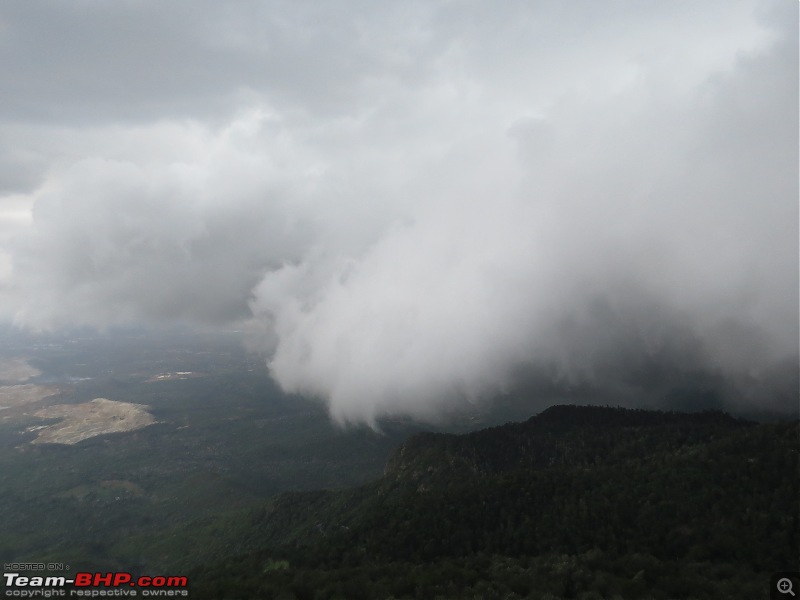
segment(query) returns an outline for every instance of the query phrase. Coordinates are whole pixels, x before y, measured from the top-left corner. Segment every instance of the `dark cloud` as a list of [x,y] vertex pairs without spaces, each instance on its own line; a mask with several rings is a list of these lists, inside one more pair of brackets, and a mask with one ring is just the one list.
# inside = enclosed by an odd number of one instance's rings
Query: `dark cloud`
[[245,105],[257,96],[283,108],[326,114],[346,114],[360,111],[364,81],[402,74],[426,40],[403,28],[424,11],[419,7],[378,7],[369,2],[328,2],[324,3],[256,2],[234,6],[211,1],[176,1],[164,6],[149,2],[119,2],[85,1],[66,4],[55,0],[38,0],[24,3],[5,3],[0,10],[4,34],[0,40],[0,93],[5,98],[3,118],[59,123],[136,122],[167,118],[218,118],[227,114],[232,105]]
[[704,388],[741,405],[787,406],[798,353],[797,29],[797,5],[783,2],[613,3],[512,2],[501,11],[486,3],[404,3],[391,8],[370,2],[294,3],[68,3],[27,2],[0,8],[4,105],[0,119],[9,147],[0,150],[0,189],[15,193],[0,202],[0,308],[28,327],[183,320],[248,327],[282,387],[326,399],[336,419],[371,421],[385,413],[433,418],[447,408],[506,390],[531,368],[563,388],[587,386],[633,400],[649,390],[652,403],[692,397],[680,389]]

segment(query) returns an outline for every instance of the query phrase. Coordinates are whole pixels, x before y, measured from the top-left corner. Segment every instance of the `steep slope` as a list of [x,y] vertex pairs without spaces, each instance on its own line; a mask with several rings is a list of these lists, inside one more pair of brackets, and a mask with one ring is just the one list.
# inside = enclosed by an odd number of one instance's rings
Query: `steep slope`
[[418,481],[434,485],[443,483],[452,478],[486,476],[522,469],[542,469],[556,467],[585,467],[614,464],[645,454],[659,454],[668,453],[678,447],[706,442],[715,435],[751,425],[718,411],[689,414],[591,406],[553,406],[523,423],[512,423],[463,435],[435,434],[420,434],[409,439],[389,458],[384,477],[400,481]]
[[[489,589],[516,598],[538,591],[569,598],[581,591],[632,597],[758,597],[771,572],[795,567],[798,554],[798,423],[756,425],[716,412],[684,414],[597,407],[558,406],[523,422],[463,435],[423,434],[412,437],[393,454],[380,481],[352,490],[282,495],[253,525],[244,564],[259,564],[260,576],[224,574],[228,586],[266,598],[269,585],[290,585],[301,572],[303,581],[332,589],[370,572],[369,581],[385,582],[384,595],[415,595],[419,589],[438,590],[439,595],[473,593],[483,580],[498,583]],[[572,578],[558,573],[558,557],[589,573],[573,590]],[[474,574],[463,589],[447,589],[449,567]],[[291,568],[265,578],[262,566],[286,559]],[[410,564],[425,571],[424,581],[407,588]],[[507,576],[518,581],[516,590],[503,583]]]

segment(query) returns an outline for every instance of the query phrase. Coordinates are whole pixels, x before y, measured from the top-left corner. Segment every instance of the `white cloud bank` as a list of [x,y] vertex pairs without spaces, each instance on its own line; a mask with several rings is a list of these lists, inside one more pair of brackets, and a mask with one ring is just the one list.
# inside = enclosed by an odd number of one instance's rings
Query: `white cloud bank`
[[[99,15],[47,2],[50,18],[69,18],[87,30],[48,62],[23,51],[29,37],[13,38],[4,63],[21,84],[0,123],[14,151],[0,151],[0,256],[0,307],[27,327],[176,320],[207,324],[245,323],[258,334],[274,377],[286,389],[325,398],[337,420],[371,420],[388,413],[432,418],[454,403],[495,393],[520,363],[549,364],[563,378],[606,382],[649,361],[714,370],[750,383],[784,360],[797,361],[798,282],[797,7],[794,3],[512,3],[501,11],[488,3],[405,3],[394,8],[366,3],[254,3],[247,9],[210,3],[204,13],[179,2],[156,18],[149,4],[105,6]],[[54,25],[20,7],[5,7],[7,30],[43,34]],[[748,402],[772,402],[750,389]],[[74,82],[57,74],[79,73]]]

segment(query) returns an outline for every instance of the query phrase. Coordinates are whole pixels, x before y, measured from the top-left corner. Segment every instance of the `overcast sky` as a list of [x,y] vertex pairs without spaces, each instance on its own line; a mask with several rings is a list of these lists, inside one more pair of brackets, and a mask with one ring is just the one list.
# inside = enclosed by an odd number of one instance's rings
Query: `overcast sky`
[[497,393],[520,363],[549,364],[563,380],[594,380],[644,356],[758,379],[776,365],[798,359],[798,7],[797,1],[429,1],[220,2],[212,1],[0,1],[0,315],[30,329],[49,329],[80,324],[175,323],[246,329],[283,388],[326,399],[337,420],[368,421],[386,413],[433,417],[446,405]]

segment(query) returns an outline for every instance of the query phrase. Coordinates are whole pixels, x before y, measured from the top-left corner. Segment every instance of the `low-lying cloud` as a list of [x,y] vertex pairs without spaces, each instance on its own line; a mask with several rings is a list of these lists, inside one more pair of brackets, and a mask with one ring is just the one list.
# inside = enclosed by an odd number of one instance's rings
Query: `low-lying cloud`
[[[247,49],[241,72],[215,73],[231,92],[197,106],[171,86],[151,94],[172,106],[167,118],[147,120],[154,102],[133,98],[114,122],[102,97],[103,117],[87,124],[76,104],[60,127],[6,122],[6,129],[29,146],[29,165],[45,164],[35,186],[29,170],[3,187],[15,191],[0,201],[0,282],[5,312],[27,327],[172,321],[245,327],[283,389],[323,398],[338,421],[373,421],[383,415],[407,414],[431,419],[460,403],[477,401],[513,386],[520,367],[543,368],[564,385],[588,383],[629,397],[700,371],[724,379],[728,402],[765,408],[788,408],[798,356],[797,6],[766,3],[655,7],[620,5],[613,16],[552,3],[516,5],[503,15],[477,3],[457,8],[411,4],[403,11],[365,8],[358,19],[330,14],[330,35],[321,35],[314,11],[272,11],[263,22],[294,30],[296,37],[277,35],[273,51],[298,60],[292,73],[234,16],[223,54],[203,45],[216,59]],[[12,221],[12,203],[32,207],[31,223]],[[259,55],[274,72],[274,85],[256,75]],[[186,85],[204,89],[192,70]],[[175,106],[192,114],[176,120]],[[126,122],[135,113],[147,122]]]

